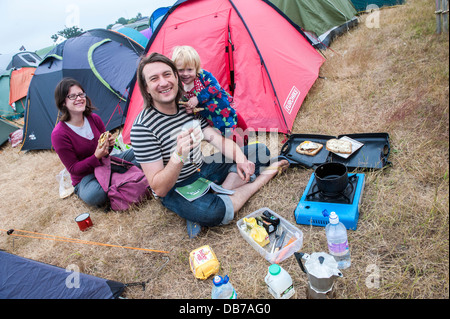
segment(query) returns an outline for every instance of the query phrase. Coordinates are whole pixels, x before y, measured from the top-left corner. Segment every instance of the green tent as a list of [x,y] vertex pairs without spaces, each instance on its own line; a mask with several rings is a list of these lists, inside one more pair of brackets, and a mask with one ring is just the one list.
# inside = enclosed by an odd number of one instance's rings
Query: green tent
[[405,0],[351,0],[353,4],[357,11],[358,12],[365,12],[368,5],[375,5],[379,7],[380,8],[384,6],[392,6],[404,4]]
[[9,135],[11,133],[20,128],[0,118],[0,145],[1,145],[7,141],[8,141]]
[[10,79],[10,77],[12,70],[7,70],[9,71],[4,71],[4,73],[0,75],[0,116],[6,117],[13,116],[15,113],[12,108],[9,104]]
[[23,67],[18,69],[9,69],[0,75],[0,116],[9,120],[23,117],[25,107],[28,88],[32,77],[36,69],[35,67]]
[[286,15],[292,21],[303,29],[314,43],[320,42],[327,46],[329,45],[334,37],[351,27],[357,24],[356,11],[350,0],[270,0],[270,2]]
[[10,54],[0,55],[0,116],[9,119],[16,119],[23,116],[24,112],[26,98],[29,84],[36,68],[42,60],[35,52],[22,51],[14,54]]
[[56,45],[53,45],[46,47],[35,51],[36,54],[42,59],[44,59],[47,54],[53,49],[57,46]]
[[23,116],[24,110],[24,105],[26,97],[18,101],[12,105],[10,105],[10,82],[11,74],[13,70],[11,69],[0,75],[0,116],[9,119],[14,119]]

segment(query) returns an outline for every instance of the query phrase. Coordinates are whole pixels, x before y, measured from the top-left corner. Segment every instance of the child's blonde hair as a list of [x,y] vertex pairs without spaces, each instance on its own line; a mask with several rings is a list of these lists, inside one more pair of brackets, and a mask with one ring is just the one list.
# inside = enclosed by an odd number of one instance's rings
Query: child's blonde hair
[[189,46],[177,46],[173,49],[172,60],[177,66],[181,66],[181,68],[191,67],[195,68],[197,74],[199,74],[201,70],[201,66],[200,57],[197,51],[193,47]]

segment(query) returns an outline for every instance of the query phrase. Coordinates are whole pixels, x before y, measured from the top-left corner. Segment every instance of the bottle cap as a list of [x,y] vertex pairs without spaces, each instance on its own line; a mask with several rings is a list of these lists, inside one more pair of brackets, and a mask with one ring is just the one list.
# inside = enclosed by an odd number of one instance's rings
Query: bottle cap
[[333,211],[334,212],[331,212],[329,216],[329,220],[331,224],[338,224],[339,222],[339,218],[337,214]]
[[223,284],[222,280],[223,282],[223,278],[221,276],[217,275],[218,276],[215,276],[213,280],[213,284],[217,287],[221,286]]
[[281,271],[281,267],[277,264],[272,264],[269,268],[269,273],[274,276],[278,275]]

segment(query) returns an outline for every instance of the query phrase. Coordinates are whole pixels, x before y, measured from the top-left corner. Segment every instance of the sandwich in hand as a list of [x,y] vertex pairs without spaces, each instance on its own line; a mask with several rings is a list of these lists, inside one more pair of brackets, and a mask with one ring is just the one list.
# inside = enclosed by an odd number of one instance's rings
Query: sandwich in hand
[[104,146],[104,145],[108,140],[110,136],[111,135],[109,131],[106,131],[100,135],[98,142],[98,147],[101,148]]
[[352,144],[350,141],[339,139],[331,139],[327,141],[326,145],[326,149],[334,153],[349,154],[353,153],[352,152]]
[[322,144],[309,141],[305,141],[301,143],[301,144],[297,146],[296,150],[298,153],[307,155],[312,156],[316,155],[323,147],[323,145]]

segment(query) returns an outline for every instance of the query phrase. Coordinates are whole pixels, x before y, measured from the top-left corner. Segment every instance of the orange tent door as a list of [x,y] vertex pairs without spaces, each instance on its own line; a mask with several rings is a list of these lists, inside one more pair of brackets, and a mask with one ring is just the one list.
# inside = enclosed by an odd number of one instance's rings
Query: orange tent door
[[11,105],[15,102],[27,96],[28,89],[32,78],[36,69],[37,68],[33,68],[25,67],[20,69],[12,71],[10,79],[10,91],[9,104]]

